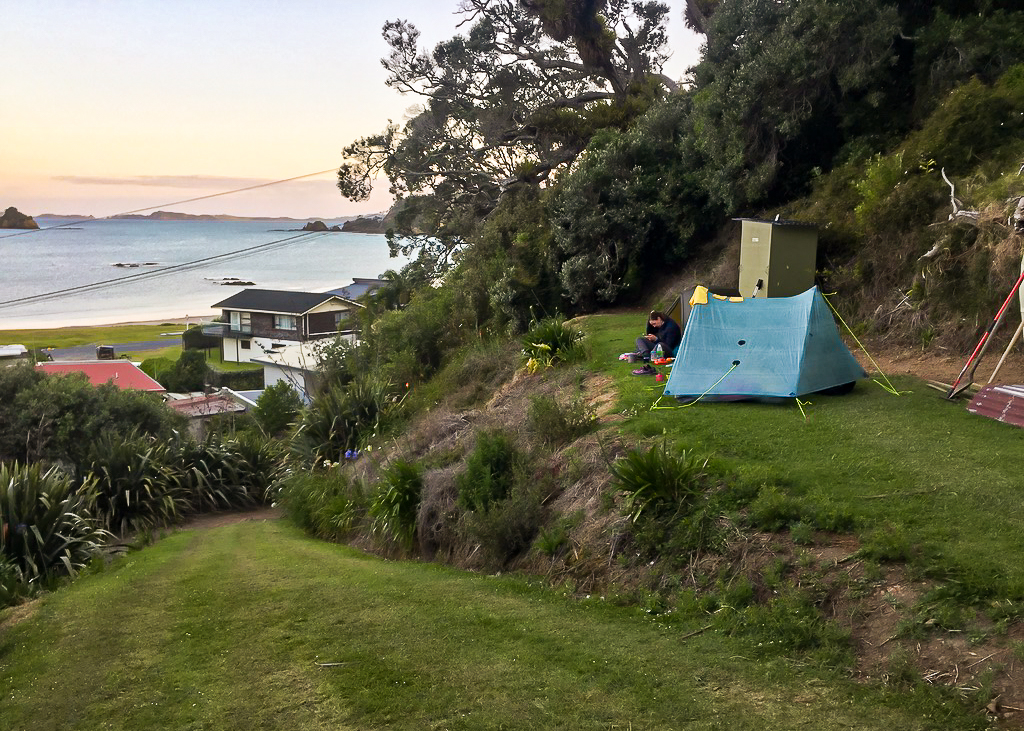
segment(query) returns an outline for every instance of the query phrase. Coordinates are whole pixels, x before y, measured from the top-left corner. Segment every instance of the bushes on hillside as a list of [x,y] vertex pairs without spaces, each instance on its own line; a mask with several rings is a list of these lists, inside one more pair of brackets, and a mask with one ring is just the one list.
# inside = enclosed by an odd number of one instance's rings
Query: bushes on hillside
[[357,448],[362,440],[376,433],[397,407],[398,400],[391,383],[380,376],[367,374],[358,377],[346,386],[334,385],[319,394],[302,414],[292,442],[295,451],[311,465],[322,461],[341,462],[346,451]]
[[377,484],[377,489],[369,508],[369,514],[373,521],[372,529],[375,534],[395,543],[407,550],[412,548],[416,530],[416,524],[423,484],[421,467],[409,461],[399,460],[388,466],[381,475]]
[[623,494],[622,511],[630,520],[630,532],[645,555],[665,557],[673,562],[687,559],[692,553],[713,550],[721,543],[715,509],[709,505],[709,494],[715,483],[706,457],[686,448],[671,448],[665,443],[656,443],[645,450],[641,448],[634,449],[611,466],[612,486]]
[[303,406],[300,396],[290,384],[285,381],[280,381],[265,388],[256,403],[256,407],[251,411],[252,416],[266,435],[279,436],[285,433],[295,422],[298,417]]
[[86,487],[97,518],[106,529],[120,535],[135,531],[148,530],[168,526],[177,521],[188,505],[188,494],[172,480],[170,450],[167,443],[156,442],[145,436],[136,435],[125,438],[112,435],[103,435],[90,446]]
[[68,463],[80,471],[87,466],[87,454],[90,444],[102,435],[112,438],[124,437],[134,431],[163,439],[169,439],[175,431],[184,430],[184,420],[166,407],[157,397],[139,391],[123,390],[111,384],[92,386],[83,374],[47,375],[27,365],[0,369],[0,461],[36,462],[41,460]]

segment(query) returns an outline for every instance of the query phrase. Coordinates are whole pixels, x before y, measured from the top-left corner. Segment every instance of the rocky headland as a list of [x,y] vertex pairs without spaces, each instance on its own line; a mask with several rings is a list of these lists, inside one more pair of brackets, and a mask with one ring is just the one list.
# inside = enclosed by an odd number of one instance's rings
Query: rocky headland
[[38,229],[39,227],[32,217],[21,213],[14,207],[8,207],[0,218],[0,229]]
[[366,233],[378,234],[385,233],[386,230],[383,225],[383,219],[375,217],[360,217],[344,223],[341,230],[345,232]]

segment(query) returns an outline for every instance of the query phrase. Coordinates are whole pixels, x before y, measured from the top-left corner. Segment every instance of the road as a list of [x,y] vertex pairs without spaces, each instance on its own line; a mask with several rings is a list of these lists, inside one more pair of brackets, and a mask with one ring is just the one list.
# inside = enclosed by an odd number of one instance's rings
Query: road
[[[89,344],[65,348],[55,348],[48,351],[54,361],[95,360],[97,343]],[[120,357],[120,353],[157,350],[177,344],[181,340],[169,339],[154,340],[112,344],[116,357]]]

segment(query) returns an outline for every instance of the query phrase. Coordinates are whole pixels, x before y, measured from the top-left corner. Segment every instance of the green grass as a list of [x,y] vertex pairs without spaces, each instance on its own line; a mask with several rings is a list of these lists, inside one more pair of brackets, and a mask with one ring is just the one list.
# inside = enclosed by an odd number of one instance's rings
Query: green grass
[[214,370],[222,372],[255,371],[262,370],[262,366],[257,364],[226,361],[221,360],[220,350],[214,348],[204,350],[207,366]]
[[705,622],[659,623],[635,608],[614,607],[596,597],[577,602],[520,580],[464,573],[429,564],[385,561],[306,537],[283,522],[246,522],[214,530],[180,532],[46,598],[33,616],[0,633],[0,729],[529,729],[758,729],[765,728],[952,729],[981,728],[985,721],[966,717],[958,704],[925,694],[899,695],[859,686],[843,678],[778,659],[754,663],[743,656],[751,648],[711,630],[690,635]]
[[[892,378],[904,395],[893,396],[869,380],[860,381],[852,394],[838,397],[810,396],[805,419],[795,402],[780,404],[750,403],[700,403],[684,408],[650,410],[663,388],[652,388],[654,379],[629,376],[629,367],[614,358],[629,348],[630,338],[642,317],[604,316],[588,320],[593,354],[592,367],[613,377],[621,393],[620,408],[630,416],[622,430],[643,437],[665,434],[671,439],[706,452],[729,465],[738,481],[753,489],[771,484],[784,493],[850,510],[862,530],[888,523],[902,527],[912,541],[933,557],[932,569],[940,573],[953,570],[1000,578],[1005,583],[1000,591],[1024,597],[1024,555],[1019,542],[1021,526],[1018,510],[1024,483],[1015,455],[1020,453],[1024,431],[968,413],[965,400],[953,403],[915,378]],[[662,405],[676,405],[675,399],[665,398]]]
[[[126,325],[90,326],[38,329],[0,330],[0,343],[20,343],[31,349],[49,347],[61,348],[92,344],[106,344],[158,340],[162,338],[162,333],[179,331],[183,329],[182,325],[165,323],[156,325]],[[180,335],[167,336],[169,346],[177,343],[180,347]]]

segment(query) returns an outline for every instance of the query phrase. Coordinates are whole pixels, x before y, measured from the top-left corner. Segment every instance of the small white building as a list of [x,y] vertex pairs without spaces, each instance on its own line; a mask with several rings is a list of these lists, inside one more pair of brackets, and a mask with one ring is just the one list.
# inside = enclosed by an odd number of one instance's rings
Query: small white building
[[251,357],[251,362],[263,365],[264,383],[265,388],[283,381],[292,386],[305,403],[309,405],[319,371],[316,351],[318,343],[302,343],[269,350],[258,356]]

